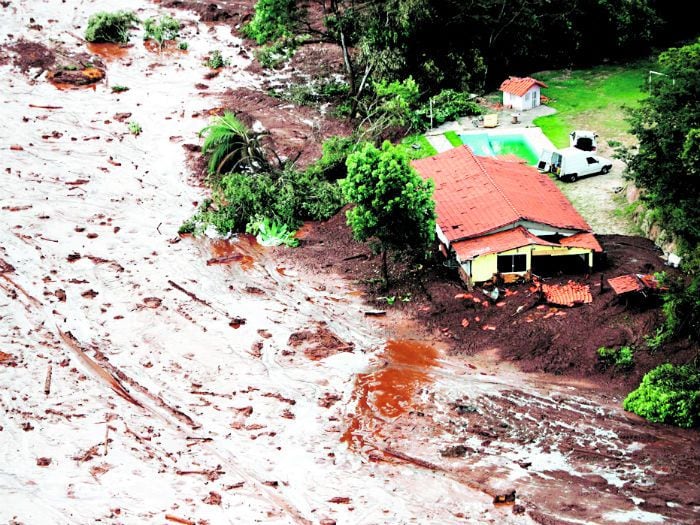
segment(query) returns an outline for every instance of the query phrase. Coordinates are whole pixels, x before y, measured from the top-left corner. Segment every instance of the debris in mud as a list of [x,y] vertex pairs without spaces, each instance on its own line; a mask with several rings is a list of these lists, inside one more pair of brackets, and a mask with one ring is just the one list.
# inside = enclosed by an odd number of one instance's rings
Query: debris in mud
[[0,365],[7,366],[13,366],[16,364],[15,361],[15,356],[11,354],[0,351]]
[[147,297],[143,299],[143,301],[144,305],[149,308],[153,308],[154,309],[160,307],[163,300],[157,297]]
[[106,67],[100,58],[84,53],[72,54],[58,51],[59,59],[57,60],[58,64],[50,70],[47,76],[48,80],[59,88],[66,85],[81,86],[93,84],[103,79],[106,75]]
[[12,273],[16,270],[15,269],[12,265],[8,263],[1,258],[0,259],[0,274],[7,273]]
[[511,503],[515,502],[516,496],[516,490],[510,490],[510,491],[500,494],[494,496],[493,502],[494,504],[505,503]]
[[448,447],[440,451],[441,456],[446,457],[454,458],[459,457],[464,457],[468,453],[475,453],[474,449],[467,447],[463,445],[455,445],[457,446]]
[[214,491],[210,491],[208,495],[202,500],[205,504],[212,505],[221,505],[222,503],[222,498],[220,494]]
[[24,148],[20,145],[16,144],[12,144],[10,147],[10,150],[13,151],[24,151]]
[[123,112],[119,113],[116,113],[113,117],[113,119],[119,122],[124,122],[132,116],[132,112]]
[[246,319],[241,317],[233,317],[229,323],[229,326],[235,329],[239,328],[246,323]]
[[52,459],[47,457],[40,457],[36,459],[36,464],[41,467],[45,467],[50,465],[52,461]]
[[347,497],[336,496],[328,500],[328,502],[338,504],[350,504],[351,500],[351,498]]
[[92,299],[96,297],[99,293],[94,290],[90,289],[80,294],[82,297]]
[[303,348],[303,352],[306,357],[312,360],[318,360],[323,359],[340,352],[352,352],[355,346],[351,343],[347,343],[339,338],[328,329],[325,322],[318,322],[315,331],[309,330],[304,330],[293,333],[289,338],[288,343],[292,348]]
[[318,401],[318,405],[324,408],[329,408],[338,401],[341,401],[341,396],[330,392],[324,392],[324,394],[320,397]]
[[541,289],[548,303],[562,306],[571,307],[582,304],[588,304],[593,301],[589,285],[583,284],[570,280],[565,284],[542,284]]
[[7,49],[14,54],[13,64],[25,73],[32,68],[38,68],[42,71],[49,68],[54,65],[56,58],[55,53],[43,44],[36,42],[27,41],[22,39],[13,45],[7,47]]

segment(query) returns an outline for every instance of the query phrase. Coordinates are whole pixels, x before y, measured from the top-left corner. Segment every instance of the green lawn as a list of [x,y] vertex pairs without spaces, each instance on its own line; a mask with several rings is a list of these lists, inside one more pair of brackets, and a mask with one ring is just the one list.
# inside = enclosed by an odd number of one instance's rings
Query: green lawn
[[461,139],[458,134],[454,131],[448,131],[444,133],[445,138],[448,140],[453,147],[458,147],[463,145],[463,143]]
[[534,124],[540,127],[557,148],[569,146],[568,135],[573,129],[589,129],[598,133],[602,145],[613,139],[629,145],[633,139],[628,133],[628,124],[625,120],[624,106],[634,107],[645,94],[647,76],[652,62],[641,62],[624,66],[599,66],[589,69],[581,70],[545,71],[531,75],[549,86],[541,92],[551,100],[546,104],[558,110],[556,114],[535,119]]
[[429,143],[425,136],[418,134],[406,137],[398,144],[408,155],[412,159],[418,159],[435,155],[438,153],[433,146]]

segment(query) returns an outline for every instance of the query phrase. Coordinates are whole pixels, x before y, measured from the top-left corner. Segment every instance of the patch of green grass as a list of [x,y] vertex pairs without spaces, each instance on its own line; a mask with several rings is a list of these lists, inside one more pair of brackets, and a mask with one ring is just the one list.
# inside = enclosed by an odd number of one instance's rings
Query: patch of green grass
[[556,147],[567,147],[569,143],[569,133],[575,129],[589,129],[597,132],[603,141],[614,140],[629,144],[631,137],[628,131],[629,126],[625,119],[624,106],[635,107],[646,94],[646,81],[651,62],[644,61],[624,66],[598,66],[590,69],[546,71],[531,75],[549,85],[541,92],[550,99],[547,105],[556,109],[556,114],[535,119],[534,124],[540,127]]
[[126,86],[122,85],[115,85],[111,87],[112,94],[113,93],[118,93],[128,91],[130,88]]
[[415,134],[404,138],[398,145],[411,159],[418,159],[432,156],[437,154],[437,150],[432,146],[424,135]]
[[444,133],[445,138],[448,140],[453,147],[458,147],[463,145],[463,143],[459,136],[456,132],[451,130]]

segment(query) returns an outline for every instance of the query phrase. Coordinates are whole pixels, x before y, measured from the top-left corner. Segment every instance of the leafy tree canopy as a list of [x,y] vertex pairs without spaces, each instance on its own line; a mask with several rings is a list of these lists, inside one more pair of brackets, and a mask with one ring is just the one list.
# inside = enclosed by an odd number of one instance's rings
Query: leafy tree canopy
[[388,279],[386,253],[388,249],[410,250],[416,253],[425,253],[435,238],[435,205],[433,198],[434,183],[430,180],[423,180],[410,165],[408,156],[400,149],[385,141],[380,149],[368,143],[347,158],[348,175],[341,183],[345,199],[355,205],[347,213],[347,219],[356,239],[363,241],[374,238],[379,242],[382,254],[384,280]]
[[700,371],[691,365],[677,366],[667,363],[657,367],[645,375],[639,387],[628,395],[624,402],[624,409],[635,413],[653,422],[666,423],[686,428],[690,428],[700,424]]

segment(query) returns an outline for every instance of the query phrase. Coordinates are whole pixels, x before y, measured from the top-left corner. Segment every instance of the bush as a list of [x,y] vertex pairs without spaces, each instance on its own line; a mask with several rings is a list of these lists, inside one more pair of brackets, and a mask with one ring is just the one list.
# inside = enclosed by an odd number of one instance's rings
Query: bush
[[89,42],[102,42],[125,43],[129,42],[130,34],[129,32],[139,20],[133,11],[122,10],[114,12],[99,12],[90,16],[85,33],[85,39]]
[[624,346],[617,349],[602,347],[597,350],[600,363],[606,368],[610,366],[613,366],[618,369],[624,371],[632,369],[634,366],[634,349],[628,346]]
[[628,395],[623,404],[624,409],[635,413],[653,422],[670,424],[685,428],[694,427],[700,425],[700,371],[692,365],[675,366],[668,363],[659,366],[647,373],[644,377],[639,387]]
[[194,217],[183,224],[180,229],[181,233],[201,234],[211,224],[221,235],[230,232],[242,232],[254,228],[256,233],[261,232],[260,224],[264,217],[267,222],[265,231],[283,232],[295,230],[303,220],[326,220],[337,212],[342,205],[342,195],[338,184],[326,181],[314,173],[298,171],[288,168],[281,174],[226,174],[219,181],[212,200],[204,202]]
[[332,136],[324,141],[322,145],[322,157],[306,169],[308,173],[327,180],[333,181],[344,178],[347,173],[346,161],[349,154],[353,153],[357,147],[357,142],[354,137]]
[[210,54],[206,62],[206,66],[212,69],[216,69],[221,68],[228,65],[228,60],[224,59],[220,51],[218,50],[213,50]]
[[258,44],[262,44],[273,41],[286,36],[291,36],[295,17],[300,13],[294,0],[258,0],[255,4],[255,14],[252,20],[242,28],[242,33],[249,38],[254,39]]
[[[649,337],[646,341],[651,350],[655,350],[660,348],[667,342],[686,335],[689,339],[697,341],[700,337],[700,273],[695,273],[687,284],[684,279],[671,280],[666,277],[662,278],[662,284],[669,288],[662,296],[662,309],[664,316],[664,323],[656,331],[653,336]],[[699,266],[695,261],[691,266]],[[693,255],[688,251],[689,256]]]
[[173,40],[178,37],[180,28],[180,23],[175,19],[167,14],[161,17],[160,21],[156,21],[154,18],[150,18],[144,21],[144,39],[154,39],[159,45],[161,49],[166,41]]
[[[471,100],[469,94],[465,92],[461,92],[450,89],[443,90],[432,98],[433,127],[441,124],[447,121],[454,120],[460,117],[467,116],[484,114],[484,109]],[[431,110],[430,101],[429,101],[415,111],[425,130],[431,126]]]
[[284,37],[269,45],[259,48],[255,53],[256,58],[262,67],[270,69],[275,69],[293,56],[298,46],[298,42],[296,39]]

